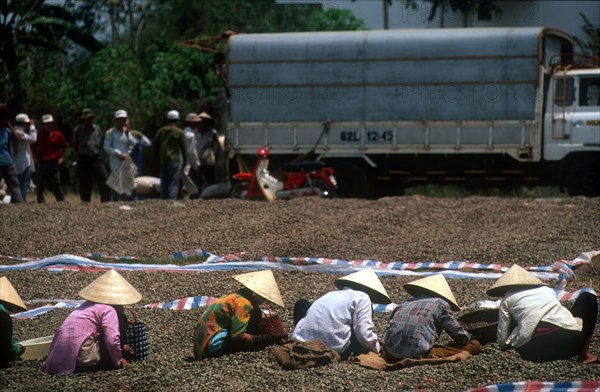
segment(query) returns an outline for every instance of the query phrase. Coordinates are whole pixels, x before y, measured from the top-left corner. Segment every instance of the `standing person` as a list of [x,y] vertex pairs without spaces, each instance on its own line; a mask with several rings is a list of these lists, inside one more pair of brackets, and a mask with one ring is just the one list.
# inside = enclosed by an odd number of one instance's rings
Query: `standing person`
[[454,340],[455,344],[449,347],[466,349],[471,339],[470,335],[453,316],[452,310],[461,310],[445,278],[441,273],[420,279],[404,285],[404,289],[414,297],[399,304],[393,311],[390,317],[383,341],[383,347],[386,358],[392,362],[398,361],[407,358],[422,358],[433,357],[432,349],[444,330]]
[[271,344],[281,343],[288,335],[251,334],[247,332],[259,324],[262,316],[259,305],[268,301],[284,308],[284,303],[272,271],[267,270],[236,275],[233,278],[244,286],[238,291],[220,298],[207,307],[195,326],[193,339],[194,343],[194,355],[197,360],[216,357],[241,351],[248,351],[261,349]]
[[107,174],[101,154],[103,134],[100,127],[93,122],[94,114],[91,109],[83,109],[81,117],[81,124],[77,126],[74,130],[71,141],[73,147],[75,151],[80,198],[81,202],[90,202],[93,184],[93,182],[96,182],[100,196],[101,202],[106,202],[110,201],[110,190],[106,184]]
[[134,287],[115,270],[111,269],[95,280],[79,292],[80,296],[86,300],[66,318],[54,336],[46,360],[42,366],[42,370],[47,373],[54,374],[81,372],[92,372],[102,370],[112,370],[128,366],[128,361],[123,357],[134,355],[133,350],[127,345],[122,342],[126,329],[126,317],[122,306],[135,304],[141,300],[142,296]]
[[187,158],[188,164],[185,169],[189,171],[189,175],[198,190],[195,194],[190,194],[190,199],[195,199],[199,198],[202,187],[202,180],[200,172],[200,160],[198,154],[197,143],[200,139],[200,134],[198,130],[200,122],[200,119],[198,115],[194,113],[188,113],[185,120],[186,126],[184,129],[184,134],[186,142],[187,152]]
[[16,124],[14,131],[15,142],[13,151],[15,168],[20,186],[22,198],[26,202],[29,191],[32,173],[35,173],[35,165],[30,146],[31,144],[36,142],[37,138],[37,130],[35,126],[35,121],[29,118],[27,114],[21,113],[16,116]]
[[8,312],[9,310],[16,311],[27,310],[26,306],[12,285],[6,277],[1,277],[0,280],[0,368],[6,367],[11,361],[16,360],[25,351],[24,347],[16,343],[13,334],[13,326],[12,319]]
[[[120,167],[123,161],[127,159],[131,160],[129,154],[135,145],[136,141],[131,133],[127,124],[128,118],[126,110],[117,110],[115,113],[115,126],[108,130],[107,130],[104,142],[104,150],[108,155],[110,159],[110,168],[113,175],[120,170]],[[119,193],[114,189],[112,189],[112,200],[115,201],[126,200],[127,196]]]
[[179,112],[175,110],[170,110],[167,115],[168,125],[159,129],[156,135],[154,145],[155,157],[158,157],[160,164],[160,186],[162,199],[177,199],[180,191],[181,174],[186,153],[186,146],[184,133],[177,125],[179,118]]
[[[203,112],[198,115],[200,121],[198,130],[200,137],[196,140],[198,155],[200,161],[199,176],[205,181],[207,186],[217,183],[215,166],[217,158],[217,152],[220,147],[218,140],[218,133],[213,127],[214,122],[211,116],[205,112]],[[199,186],[199,191],[202,189]]]
[[0,104],[0,178],[4,180],[11,194],[11,203],[16,203],[23,202],[19,183],[16,171],[11,154],[11,140],[13,136],[13,130],[12,125],[9,120],[9,115],[8,110],[4,104]]
[[150,147],[152,144],[151,140],[140,131],[132,129],[131,128],[129,120],[128,119],[126,126],[129,128],[132,135],[136,142],[136,143],[130,153],[130,156],[137,168],[137,172],[136,177],[143,175],[143,152],[145,147]]
[[595,293],[581,292],[570,310],[560,303],[554,290],[548,287],[539,279],[515,263],[486,292],[492,297],[503,297],[500,304],[497,341],[502,349],[514,348],[526,360],[540,362],[569,359],[575,357],[583,364],[600,363],[599,357],[590,352],[590,346],[596,323],[598,312],[598,303]]
[[54,194],[56,201],[61,202],[65,200],[63,191],[61,185],[59,167],[66,157],[67,147],[66,141],[62,133],[55,129],[54,117],[50,114],[46,114],[42,116],[42,131],[38,136],[37,142],[32,145],[36,153],[38,163],[37,172],[37,185],[36,190],[38,203],[44,203],[44,191],[47,186]]
[[294,320],[296,324],[292,334],[292,339],[304,342],[317,339],[321,340],[330,348],[339,353],[345,361],[352,353],[361,354],[371,351],[379,353],[380,347],[372,318],[372,303],[388,304],[392,302],[380,280],[372,269],[367,269],[336,279],[334,283],[338,290],[327,293],[311,304],[305,298],[297,301],[294,308]]

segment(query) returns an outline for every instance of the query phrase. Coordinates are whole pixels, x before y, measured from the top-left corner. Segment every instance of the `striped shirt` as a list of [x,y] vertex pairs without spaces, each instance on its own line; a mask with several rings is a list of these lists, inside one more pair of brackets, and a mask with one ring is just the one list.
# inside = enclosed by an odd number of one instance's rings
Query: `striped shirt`
[[447,302],[439,298],[416,297],[399,304],[392,313],[384,336],[383,343],[386,352],[393,357],[398,359],[409,358],[420,358],[427,357],[429,351],[434,345],[444,330],[459,344],[468,344],[470,336],[453,316],[450,306]]

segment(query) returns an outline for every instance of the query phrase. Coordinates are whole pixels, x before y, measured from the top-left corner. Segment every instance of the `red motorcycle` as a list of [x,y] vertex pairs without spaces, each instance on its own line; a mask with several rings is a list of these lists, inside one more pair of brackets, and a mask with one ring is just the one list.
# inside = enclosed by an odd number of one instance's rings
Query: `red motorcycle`
[[254,200],[266,200],[273,201],[279,199],[288,199],[306,196],[318,196],[326,198],[334,197],[337,185],[332,168],[326,167],[324,162],[318,161],[303,161],[288,163],[281,165],[286,179],[282,181],[270,174],[268,169],[269,161],[269,147],[257,149],[258,158],[251,172],[244,172],[233,175],[234,182],[231,189],[230,197]]

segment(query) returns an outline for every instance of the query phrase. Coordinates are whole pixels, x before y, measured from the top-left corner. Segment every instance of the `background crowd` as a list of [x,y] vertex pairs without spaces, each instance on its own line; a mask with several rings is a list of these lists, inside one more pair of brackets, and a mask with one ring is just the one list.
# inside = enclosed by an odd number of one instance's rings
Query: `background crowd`
[[[203,188],[217,182],[216,164],[221,148],[213,119],[208,113],[188,113],[185,118],[185,129],[179,128],[180,116],[178,110],[170,110],[165,117],[166,125],[155,131],[153,140],[140,131],[133,129],[126,110],[120,109],[114,113],[114,125],[105,131],[94,122],[95,116],[91,108],[81,111],[80,122],[69,134],[57,129],[53,114],[43,114],[39,130],[35,120],[22,112],[11,118],[8,106],[0,104],[0,181],[10,196],[10,203],[19,203],[27,200],[30,190],[34,187],[37,203],[44,203],[46,190],[51,191],[58,202],[65,201],[65,186],[76,183],[81,202],[91,202],[94,184],[101,202],[137,199],[134,178],[146,174],[157,174],[160,178],[150,176],[160,190],[157,195],[164,199],[181,199],[185,190],[191,199],[198,198]],[[67,165],[66,158],[69,153],[73,161]],[[188,184],[184,189],[182,178],[188,179]],[[144,162],[149,163],[144,170]],[[70,176],[72,170],[76,175]]]

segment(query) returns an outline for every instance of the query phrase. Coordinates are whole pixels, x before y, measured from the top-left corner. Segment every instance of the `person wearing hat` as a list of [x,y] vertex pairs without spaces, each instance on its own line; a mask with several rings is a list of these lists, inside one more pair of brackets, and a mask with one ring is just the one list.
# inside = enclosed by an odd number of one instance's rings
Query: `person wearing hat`
[[598,357],[590,352],[590,346],[598,314],[598,304],[596,295],[589,292],[581,292],[570,310],[563,306],[558,299],[556,292],[519,265],[514,264],[486,292],[489,296],[502,297],[500,305],[497,341],[501,348],[506,349],[514,348],[524,359],[536,362],[542,362],[572,358],[576,356],[579,362],[586,364],[600,362]]
[[324,295],[311,304],[305,298],[296,302],[294,310],[294,319],[295,325],[292,335],[292,339],[304,342],[312,340],[321,340],[326,345],[340,354],[343,360],[347,358],[353,353],[360,354],[371,351],[379,353],[380,349],[380,344],[376,335],[372,318],[372,303],[387,304],[392,303],[380,280],[372,269],[366,269],[335,280],[334,284],[339,290],[333,291]]
[[167,113],[168,124],[157,131],[154,145],[154,152],[160,163],[160,186],[162,199],[175,199],[180,198],[180,190],[181,174],[186,158],[186,145],[184,132],[177,125],[179,118],[179,111],[172,110]]
[[[199,123],[198,132],[199,136],[196,139],[196,144],[195,146],[200,163],[196,172],[196,176],[200,184],[204,181],[206,186],[212,185],[216,183],[216,168],[217,154],[220,148],[217,131],[213,127],[214,122],[211,116],[207,112],[203,112],[198,115]],[[199,192],[200,192],[203,186],[198,186]]]
[[111,269],[95,280],[79,292],[80,296],[86,300],[67,317],[54,336],[49,351],[47,359],[42,366],[42,370],[47,373],[54,374],[108,370],[127,367],[128,363],[124,356],[133,356],[133,350],[127,345],[123,343],[127,326],[127,319],[123,312],[123,306],[139,302],[142,296],[134,287],[115,270]]
[[67,151],[67,143],[62,133],[55,129],[55,123],[52,114],[46,114],[42,116],[42,131],[38,136],[37,141],[31,146],[38,161],[36,186],[37,200],[38,203],[44,203],[44,192],[47,187],[54,193],[56,201],[63,202],[65,198],[61,185],[60,174],[59,167],[65,159]]
[[185,169],[189,176],[196,186],[197,192],[193,194],[190,194],[190,199],[195,199],[199,198],[202,187],[202,183],[200,174],[200,159],[198,154],[197,143],[200,138],[199,128],[201,120],[199,116],[195,113],[188,113],[185,120],[186,126],[183,131],[186,139],[187,159],[188,164]]
[[35,120],[29,118],[28,114],[22,113],[17,115],[15,119],[16,123],[14,130],[15,143],[13,145],[13,155],[15,168],[20,186],[22,198],[25,202],[28,196],[32,173],[35,173],[35,165],[30,145],[37,141],[37,130],[35,126]]
[[90,202],[94,181],[97,185],[101,202],[107,202],[111,200],[110,188],[105,184],[108,176],[101,154],[103,143],[103,133],[100,127],[93,122],[94,118],[94,114],[92,110],[87,108],[82,111],[81,118],[81,123],[74,129],[71,140],[71,144],[75,151],[77,172],[80,198],[81,202]]
[[23,311],[27,309],[24,303],[12,285],[6,277],[1,277],[0,280],[0,368],[6,367],[10,362],[15,360],[24,353],[25,349],[24,347],[16,343],[13,334],[13,326],[12,319],[8,312],[9,310],[14,311]]
[[459,323],[452,314],[452,310],[461,310],[443,274],[437,274],[405,284],[404,289],[414,297],[397,305],[391,314],[383,340],[384,355],[386,359],[393,362],[408,358],[427,358],[442,332],[445,331],[454,341],[456,347],[466,347],[471,340],[471,336]]
[[[129,155],[136,143],[136,141],[127,125],[128,117],[126,110],[117,110],[115,113],[115,126],[107,130],[104,142],[104,150],[110,158],[110,169],[113,175],[119,172],[122,162],[128,160],[133,164]],[[125,200],[129,198],[126,194],[120,194],[118,190],[112,189],[112,200],[115,201]],[[132,175],[131,181],[132,185],[134,175]]]
[[11,203],[16,203],[23,202],[21,191],[11,151],[11,142],[14,138],[12,125],[10,122],[8,109],[5,104],[0,104],[0,180],[4,179],[11,195]]
[[272,271],[268,270],[242,274],[232,277],[244,286],[234,293],[221,297],[206,308],[195,327],[193,339],[194,343],[194,357],[198,360],[229,354],[241,351],[248,351],[261,349],[271,344],[279,344],[285,341],[288,335],[253,334],[249,332],[255,330],[260,323],[262,315],[260,305],[268,301],[281,307],[285,306]]

